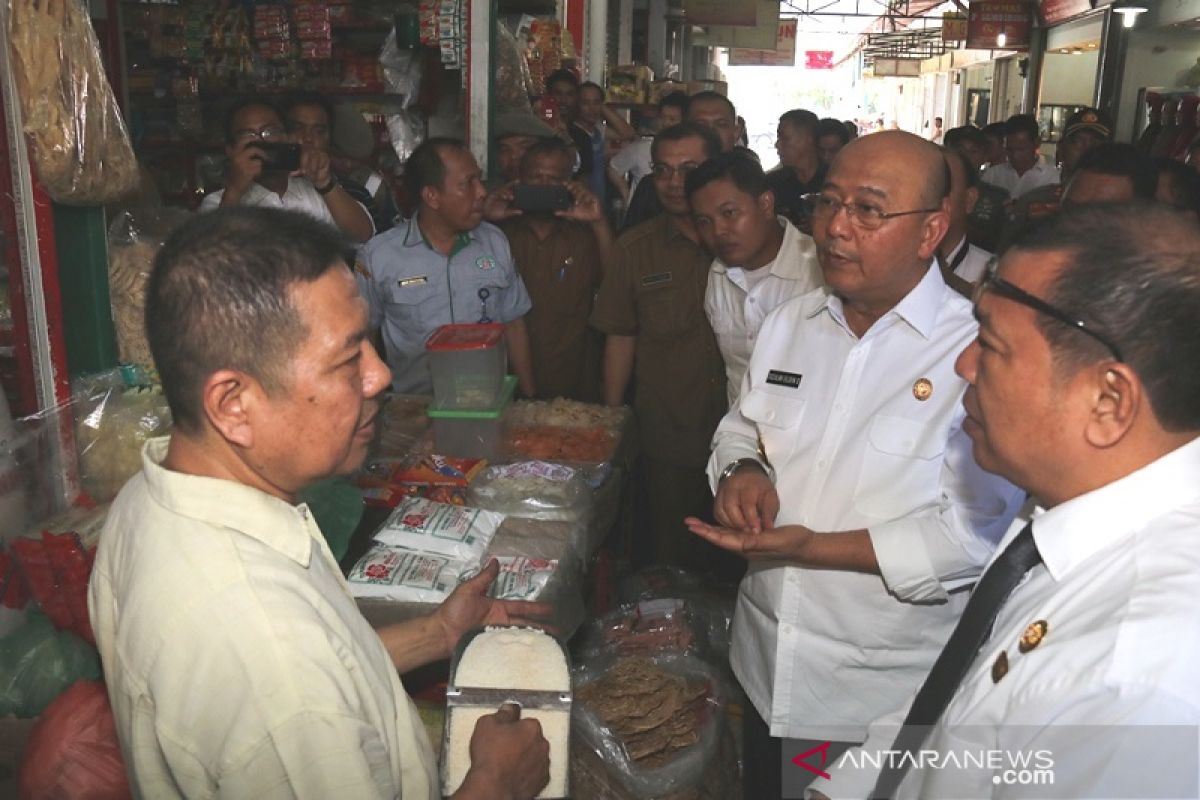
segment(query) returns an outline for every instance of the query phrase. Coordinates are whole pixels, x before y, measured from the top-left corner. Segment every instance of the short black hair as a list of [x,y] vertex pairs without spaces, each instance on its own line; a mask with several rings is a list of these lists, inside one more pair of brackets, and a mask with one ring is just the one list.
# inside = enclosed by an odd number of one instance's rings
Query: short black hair
[[685,183],[685,192],[689,198],[703,187],[716,180],[728,179],[741,191],[757,198],[770,189],[766,175],[759,161],[747,151],[736,149],[731,152],[720,154],[707,160],[686,176]]
[[1168,203],[1178,209],[1200,215],[1200,175],[1188,166],[1174,159],[1165,156],[1152,159],[1156,172],[1156,180],[1167,174],[1172,196]]
[[736,109],[732,101],[726,96],[714,91],[707,90],[696,93],[690,96],[688,102],[688,106],[685,110],[685,117],[691,106],[697,102],[708,101],[718,101],[723,103],[727,106],[731,118],[736,122],[737,114]]
[[1006,133],[1006,123],[1002,122],[994,122],[986,125],[981,129],[985,136],[991,139],[1002,141]]
[[985,148],[989,145],[988,136],[984,131],[972,125],[964,125],[947,130],[943,137],[943,142],[946,147],[956,148],[965,143],[971,143],[981,148]]
[[257,95],[249,95],[235,100],[226,111],[223,122],[223,130],[226,142],[234,142],[234,132],[233,127],[236,116],[243,110],[250,107],[260,106],[270,109],[279,117],[281,123],[284,122],[284,117],[275,103],[263,96]]
[[1004,124],[1005,135],[1024,134],[1028,136],[1032,142],[1037,142],[1040,140],[1040,129],[1036,117],[1030,114],[1017,114],[1009,117]]
[[1133,145],[1125,143],[1106,142],[1091,147],[1080,157],[1074,173],[1088,172],[1128,178],[1132,185],[1135,200],[1153,200],[1156,194],[1157,182],[1157,173],[1152,160]]
[[857,138],[859,134],[859,129],[857,124],[851,120],[846,120],[842,122],[850,138]]
[[815,139],[817,135],[816,132],[819,124],[819,120],[815,113],[804,109],[792,109],[783,113],[779,119],[779,124],[787,123],[800,130],[807,131]]
[[562,140],[556,137],[544,137],[535,141],[524,153],[519,164],[522,170],[536,158],[552,155],[560,156],[566,160],[569,170],[574,162],[575,152],[573,148]]
[[660,99],[657,106],[660,111],[666,108],[671,107],[678,108],[682,114],[686,113],[689,97],[683,91],[675,91],[667,94]]
[[[946,145],[942,147],[942,151],[947,159],[957,159],[962,166],[967,182],[967,188],[977,187],[980,182],[980,174],[971,161],[961,149]],[[952,172],[949,173],[949,180],[952,184],[953,179]]]
[[416,147],[405,163],[404,172],[406,184],[415,196],[419,197],[424,188],[432,186],[439,189],[443,187],[446,171],[442,151],[448,149],[462,151],[468,150],[463,141],[452,137],[431,137]]
[[335,112],[333,103],[324,95],[311,91],[303,90],[291,93],[286,98],[281,110],[286,124],[286,116],[292,109],[298,106],[319,106],[323,111],[327,118],[329,132],[332,133],[335,119]]
[[847,144],[850,140],[850,133],[842,122],[833,118],[823,118],[818,121],[815,131],[814,138],[818,139],[828,135],[837,136],[842,145]]
[[[1068,208],[1046,223],[1030,231],[1013,245],[1013,251],[1066,254],[1068,262],[1055,278],[1045,300],[1066,311],[1119,345],[1126,363],[1140,376],[1158,423],[1171,432],[1200,430],[1200,325],[1200,230],[1194,221],[1165,204],[1138,202],[1085,205]],[[1037,323],[1054,353],[1056,365],[1067,372],[1111,356],[1105,347],[1076,329],[1040,314]]]
[[305,341],[309,331],[291,301],[290,290],[296,284],[315,281],[336,265],[344,267],[348,244],[336,229],[300,212],[239,205],[196,215],[170,235],[155,258],[146,289],[145,324],[148,343],[176,426],[186,432],[198,432],[203,424],[203,385],[213,373],[223,369],[239,370],[259,381],[268,392],[276,393],[288,390],[287,368],[298,347]]
[[711,159],[721,152],[721,143],[718,137],[707,127],[693,123],[685,122],[667,128],[657,134],[654,138],[651,145],[651,158],[652,162],[656,160],[661,143],[681,141],[690,138],[699,138],[704,146],[705,160]]
[[564,69],[560,69],[553,72],[545,78],[544,85],[548,89],[555,84],[565,82],[577,89],[580,87],[580,82],[577,76],[568,70]]
[[594,89],[599,93],[602,100],[607,100],[607,94],[605,89],[595,82],[587,81],[588,82],[583,82],[578,85],[578,89],[580,94],[586,89]]

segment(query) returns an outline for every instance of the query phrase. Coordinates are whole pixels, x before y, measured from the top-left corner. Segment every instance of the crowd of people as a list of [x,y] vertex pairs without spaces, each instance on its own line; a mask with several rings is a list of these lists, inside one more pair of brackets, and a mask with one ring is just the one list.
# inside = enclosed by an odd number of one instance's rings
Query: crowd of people
[[[437,137],[420,144],[405,166],[416,209],[385,232],[309,140],[292,174],[270,174],[253,152],[300,123],[257,101],[230,115],[228,185],[160,254],[147,294],[148,336],[176,422],[176,436],[147,450],[144,470],[117,499],[97,557],[90,602],[117,718],[130,773],[147,795],[271,794],[435,797],[431,754],[395,673],[445,655],[459,633],[483,621],[537,617],[544,609],[485,598],[495,567],[460,587],[432,617],[373,634],[359,615],[297,494],[308,482],[361,465],[383,391],[429,392],[423,341],[446,322],[500,322],[522,394],[633,405],[644,510],[633,553],[636,562],[677,565],[738,584],[730,665],[747,698],[743,736],[745,798],[800,796],[846,797],[990,797],[997,772],[992,762],[936,770],[912,756],[927,749],[1050,751],[1063,796],[1138,796],[1148,784],[1168,793],[1197,785],[1194,739],[1151,773],[1127,769],[1119,755],[1146,725],[1200,725],[1200,691],[1190,672],[1200,655],[1200,564],[1191,539],[1200,523],[1200,203],[1196,174],[1115,142],[1103,114],[1085,108],[1067,123],[1056,167],[1041,156],[1034,118],[1019,114],[995,130],[946,129],[942,145],[898,130],[855,136],[845,125],[797,108],[779,117],[779,167],[768,171],[740,144],[736,108],[718,93],[663,98],[656,136],[619,163],[595,143],[614,122],[600,87],[555,75],[547,81],[562,118],[551,126],[528,114],[498,119],[499,183],[490,189],[464,143]],[[508,708],[479,723],[465,796],[531,797],[549,776],[538,727]],[[522,208],[517,186],[565,187],[568,208]],[[363,244],[350,259],[315,215]],[[847,760],[856,752],[900,754],[884,764]],[[634,183],[622,220],[608,200]],[[794,767],[802,754],[818,753],[820,771]]]

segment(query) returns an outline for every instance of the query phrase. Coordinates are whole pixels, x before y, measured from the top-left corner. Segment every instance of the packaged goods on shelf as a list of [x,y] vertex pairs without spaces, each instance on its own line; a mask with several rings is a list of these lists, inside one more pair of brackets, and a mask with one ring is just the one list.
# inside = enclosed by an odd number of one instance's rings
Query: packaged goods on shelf
[[481,472],[468,488],[468,499],[473,505],[513,516],[537,519],[575,521],[583,518],[591,508],[591,490],[580,471],[565,465],[538,461],[528,461],[489,467]]
[[436,554],[477,565],[504,519],[504,515],[479,509],[456,506],[410,497],[401,502],[374,536],[375,541],[395,547],[402,547],[421,552]]

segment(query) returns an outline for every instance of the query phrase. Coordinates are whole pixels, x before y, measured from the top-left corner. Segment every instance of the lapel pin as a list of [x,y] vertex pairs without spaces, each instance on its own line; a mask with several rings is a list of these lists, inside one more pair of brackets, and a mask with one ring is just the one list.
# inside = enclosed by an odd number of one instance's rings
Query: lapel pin
[[1027,626],[1020,639],[1018,645],[1019,652],[1023,654],[1027,653],[1035,648],[1041,643],[1048,631],[1048,623],[1044,620],[1038,620]]
[[914,383],[912,391],[915,398],[919,401],[926,401],[932,396],[933,390],[933,383],[927,378],[920,378]]

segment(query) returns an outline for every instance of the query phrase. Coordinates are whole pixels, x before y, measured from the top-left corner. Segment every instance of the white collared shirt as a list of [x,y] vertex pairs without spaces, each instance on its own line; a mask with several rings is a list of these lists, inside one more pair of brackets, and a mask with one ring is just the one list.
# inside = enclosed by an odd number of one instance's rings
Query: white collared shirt
[[168,439],[148,441],[143,451],[143,471],[129,481],[113,503],[101,537],[89,588],[89,609],[128,774],[138,797],[324,798],[440,798],[432,750],[418,716],[379,637],[362,616],[309,510],[232,481],[183,474],[161,467]]
[[[251,183],[238,205],[279,208],[303,212],[314,218],[336,227],[336,223],[324,199],[309,180],[301,177],[289,176],[286,190],[282,196],[266,188],[256,181]],[[219,208],[225,190],[221,189],[205,196],[201,201],[200,212],[211,211]],[[362,204],[358,204],[370,220],[370,215]],[[373,219],[371,223],[374,230]]]
[[1019,506],[1020,490],[975,465],[968,436],[961,431],[963,382],[952,370],[955,359],[976,334],[969,301],[949,288],[933,264],[915,288],[860,339],[849,330],[840,299],[818,290],[784,304],[766,319],[742,385],[740,398],[718,427],[708,473],[714,487],[722,469],[735,459],[756,456],[760,443],[775,471],[781,504],[777,525],[800,524],[822,533],[868,528],[883,576],[753,561],[740,587],[733,628],[732,664],[739,681],[775,736],[861,741],[871,721],[906,701],[927,673],[965,603],[965,592],[948,593],[973,582]]
[[1041,186],[1060,183],[1059,169],[1047,161],[1040,153],[1035,164],[1023,174],[1018,174],[1014,168],[1007,162],[989,167],[983,171],[980,180],[1008,191],[1010,198],[1016,200],[1026,193]]
[[[1033,536],[1044,563],[1034,567],[1001,608],[992,631],[944,714],[921,748],[941,752],[1002,750],[1006,759],[1041,753],[1052,761],[1053,793],[1044,785],[1040,797],[1195,797],[1197,776],[1196,728],[1200,723],[1200,681],[1195,677],[1200,654],[1200,441],[1195,439],[1149,465],[1106,486],[1034,515]],[[1010,779],[1000,769],[910,770],[896,797],[960,797],[1019,796],[1021,785],[994,787]],[[875,783],[876,770],[846,768],[812,786],[832,798],[866,797]],[[889,749],[907,710],[907,705],[873,726],[863,750]],[[1045,635],[1034,648],[1019,646],[1024,632],[1037,621],[1046,623]],[[997,552],[1003,549],[1022,527],[1015,522]],[[1191,739],[1176,729],[1147,726],[1187,726]],[[1007,670],[995,667],[1003,652]]]
[[801,232],[783,217],[778,217],[780,224],[784,226],[784,236],[779,250],[772,262],[752,272],[725,265],[719,258],[712,262],[705,298],[705,310],[714,331],[726,368],[728,397],[731,405],[735,399],[761,327],[769,312],[788,300],[806,293],[822,285],[823,277],[812,238]]
[[984,276],[989,265],[994,257],[993,253],[968,243],[965,235],[957,247],[952,251],[947,261],[954,274],[962,278],[969,283],[978,284]]

